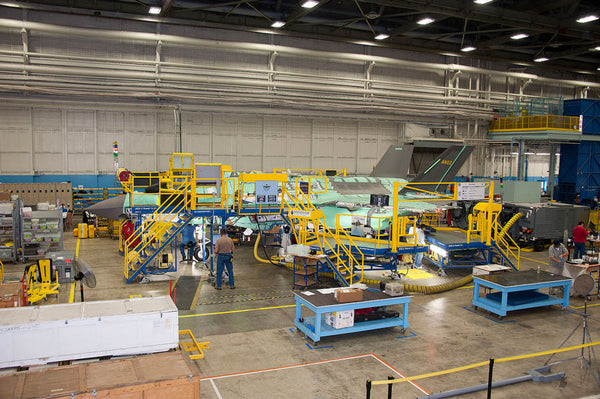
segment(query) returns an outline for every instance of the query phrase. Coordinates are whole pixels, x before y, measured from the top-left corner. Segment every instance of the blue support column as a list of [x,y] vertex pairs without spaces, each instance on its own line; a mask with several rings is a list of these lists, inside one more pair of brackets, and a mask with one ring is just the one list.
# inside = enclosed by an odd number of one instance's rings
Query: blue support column
[[524,179],[525,173],[524,168],[525,170],[525,160],[524,156],[525,148],[525,143],[523,140],[519,140],[518,162],[517,180],[519,181],[523,181]]

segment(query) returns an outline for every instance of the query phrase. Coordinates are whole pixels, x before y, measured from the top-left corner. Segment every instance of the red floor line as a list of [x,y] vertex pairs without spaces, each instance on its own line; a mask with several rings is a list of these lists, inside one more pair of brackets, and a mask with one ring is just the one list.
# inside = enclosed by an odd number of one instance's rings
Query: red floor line
[[[391,369],[401,376],[402,378],[406,378],[407,376],[402,373],[385,361],[376,355],[374,354],[370,354]],[[422,387],[418,384],[412,381],[407,381],[412,385],[416,387],[416,388],[420,390],[424,393],[428,395],[432,394],[424,388]]]
[[293,365],[277,367],[257,370],[237,373],[226,374],[208,377],[203,377],[199,380],[204,380],[224,378],[245,375],[260,373],[271,371],[290,369],[295,368],[312,365],[328,363],[340,361],[360,358],[372,356],[374,354],[365,354],[361,355],[358,355],[346,357],[324,360]]

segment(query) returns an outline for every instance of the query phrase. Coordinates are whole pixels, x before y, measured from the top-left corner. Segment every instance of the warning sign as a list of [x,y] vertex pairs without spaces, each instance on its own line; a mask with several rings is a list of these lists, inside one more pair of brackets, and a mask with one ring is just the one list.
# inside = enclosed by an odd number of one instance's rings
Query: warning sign
[[457,183],[457,200],[479,200],[485,198],[485,182],[467,182],[463,183]]

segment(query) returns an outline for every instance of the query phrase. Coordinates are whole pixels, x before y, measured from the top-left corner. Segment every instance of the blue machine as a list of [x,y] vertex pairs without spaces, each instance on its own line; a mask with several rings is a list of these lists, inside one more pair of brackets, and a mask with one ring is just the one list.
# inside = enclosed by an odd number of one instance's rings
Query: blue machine
[[600,140],[600,101],[584,99],[564,101],[564,115],[571,116],[584,116],[581,125],[583,137],[579,144],[561,144],[560,154],[559,183],[555,190],[555,198],[562,202],[575,203],[578,195],[580,204],[589,204],[597,197],[600,190]]

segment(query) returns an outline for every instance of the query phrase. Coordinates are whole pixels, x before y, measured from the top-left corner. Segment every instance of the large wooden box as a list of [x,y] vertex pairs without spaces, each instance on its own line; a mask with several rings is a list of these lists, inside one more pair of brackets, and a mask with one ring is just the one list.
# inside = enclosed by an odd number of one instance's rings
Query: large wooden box
[[6,283],[4,284],[0,284],[0,308],[17,307],[22,305],[22,283]]
[[37,398],[62,398],[95,399],[107,398],[118,399],[138,399],[181,398],[200,399],[200,381],[198,369],[183,352],[177,351],[115,360],[108,360],[69,366],[59,366],[39,371],[18,372],[11,375],[0,377],[0,398],[28,399]]

